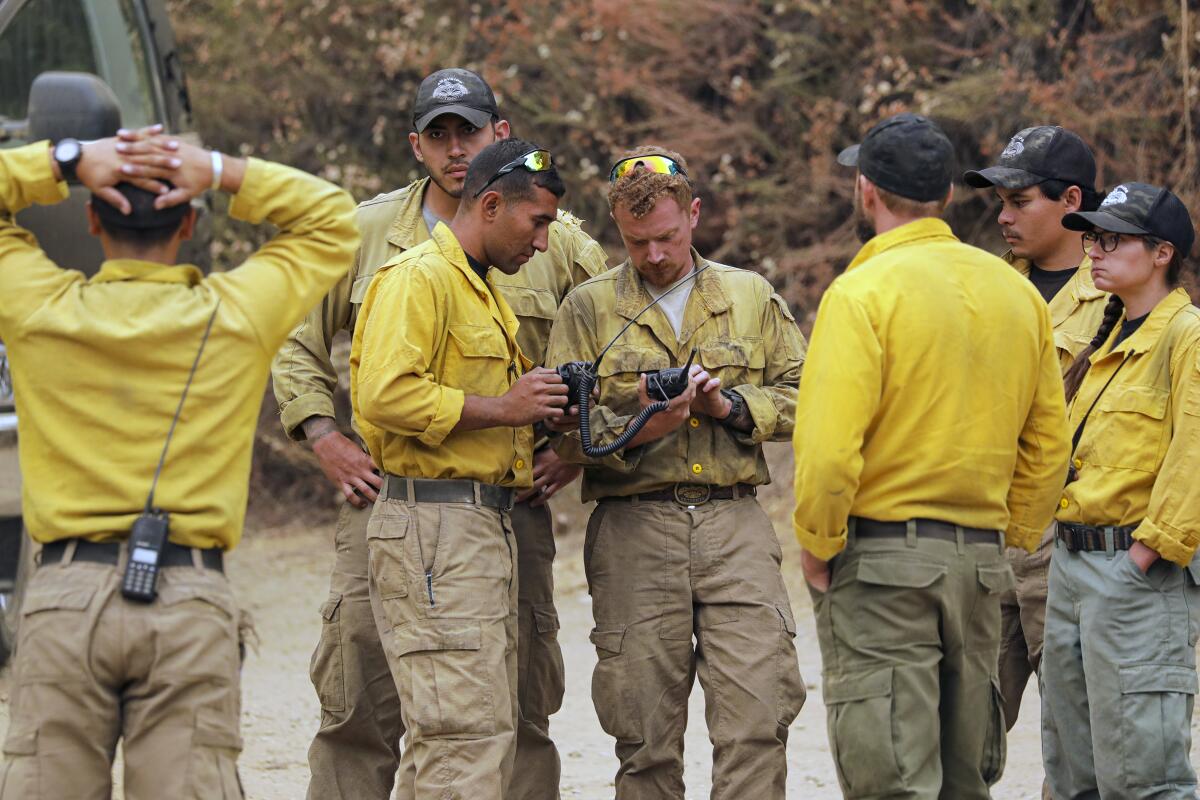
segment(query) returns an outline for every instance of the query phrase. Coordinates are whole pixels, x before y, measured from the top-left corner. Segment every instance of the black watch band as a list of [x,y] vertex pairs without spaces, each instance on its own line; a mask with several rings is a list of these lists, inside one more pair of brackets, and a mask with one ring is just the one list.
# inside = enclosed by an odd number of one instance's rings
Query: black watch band
[[742,419],[746,412],[746,406],[744,398],[738,393],[732,390],[724,388],[720,390],[722,395],[731,401],[731,407],[729,413],[726,417],[720,420],[721,423],[732,427],[738,420]]
[[77,182],[77,167],[82,157],[83,152],[82,145],[78,140],[71,138],[65,138],[58,141],[53,147],[53,156],[64,181],[71,182]]

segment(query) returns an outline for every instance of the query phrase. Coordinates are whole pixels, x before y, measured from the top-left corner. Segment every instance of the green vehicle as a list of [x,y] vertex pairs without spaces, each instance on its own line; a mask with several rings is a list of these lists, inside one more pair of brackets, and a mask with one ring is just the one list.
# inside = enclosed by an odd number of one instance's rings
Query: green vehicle
[[[171,132],[198,143],[191,131],[190,107],[184,75],[164,0],[0,0],[0,148],[69,137],[86,140],[113,135],[118,127],[141,127],[161,121]],[[33,548],[22,528],[16,420],[17,412],[7,365],[0,343],[0,645],[0,665],[11,652],[22,583],[33,564]],[[94,273],[103,259],[99,242],[88,234],[84,209],[89,194],[82,186],[72,186],[70,199],[51,207],[32,207],[18,215],[18,222],[35,233],[47,254],[61,266]],[[199,214],[195,238],[185,246],[180,258],[208,269],[212,215],[196,200]]]

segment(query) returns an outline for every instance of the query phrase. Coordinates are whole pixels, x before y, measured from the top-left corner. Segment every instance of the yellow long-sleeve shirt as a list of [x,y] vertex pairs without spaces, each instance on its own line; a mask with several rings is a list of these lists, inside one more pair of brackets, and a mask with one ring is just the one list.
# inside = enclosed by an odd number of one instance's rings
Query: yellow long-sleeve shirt
[[352,402],[359,431],[375,463],[388,473],[415,478],[468,478],[491,484],[521,488],[532,486],[532,427],[501,427],[455,432],[467,395],[491,397],[502,396],[531,365],[517,343],[518,321],[502,294],[473,271],[449,226],[437,224],[430,240],[394,258],[380,269],[367,292],[355,326],[350,358]]
[[[1091,274],[1091,260],[1085,255],[1076,272],[1049,302],[1054,339],[1064,375],[1080,352],[1087,347],[1100,325],[1109,294],[1095,287]],[[1021,274],[1028,277],[1031,270],[1031,262],[1027,259],[1017,259],[1010,252],[1002,256]]]
[[54,180],[47,142],[0,152],[0,335],[8,349],[17,406],[25,524],[38,542],[78,536],[98,541],[124,538],[144,504],[167,432],[208,321],[219,301],[220,308],[170,447],[155,499],[171,515],[170,540],[186,546],[233,548],[240,538],[247,499],[252,440],[270,360],[290,329],[347,269],[358,242],[351,196],[329,183],[288,167],[251,160],[231,208],[232,216],[255,223],[270,220],[281,232],[237,269],[205,277],[197,267],[126,260],[107,261],[92,279],[50,262],[29,232],[14,224],[13,214],[34,203],[53,204],[67,197],[66,185]]
[[848,515],[886,521],[930,518],[970,527],[1005,530],[1008,543],[1033,550],[1052,515],[1066,469],[1069,448],[1060,365],[1052,334],[1049,309],[1032,285],[999,258],[959,242],[942,220],[922,218],[880,235],[868,242],[822,298],[800,387],[794,438],[796,457],[794,526],[801,545],[827,560],[845,547]]
[[1071,406],[1070,427],[1072,434],[1095,402],[1074,457],[1079,479],[1066,486],[1057,515],[1059,521],[1098,525],[1138,525],[1133,536],[1170,561],[1187,566],[1200,543],[1200,388],[1200,313],[1183,289],[1176,289],[1159,303],[1137,331],[1113,348],[1119,324],[1106,344],[1090,358],[1092,365]]

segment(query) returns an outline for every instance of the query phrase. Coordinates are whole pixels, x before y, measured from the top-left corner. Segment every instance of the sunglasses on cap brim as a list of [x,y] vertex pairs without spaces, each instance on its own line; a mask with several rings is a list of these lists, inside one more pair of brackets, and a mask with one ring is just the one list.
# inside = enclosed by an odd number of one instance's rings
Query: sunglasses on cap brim
[[664,155],[639,155],[622,159],[615,163],[610,171],[609,180],[613,184],[634,169],[641,168],[653,173],[669,175],[679,175],[690,182],[686,172],[677,162]]
[[498,169],[473,196],[478,197],[494,182],[517,169],[524,169],[532,173],[548,171],[554,167],[552,155],[548,150],[533,150],[517,158]]

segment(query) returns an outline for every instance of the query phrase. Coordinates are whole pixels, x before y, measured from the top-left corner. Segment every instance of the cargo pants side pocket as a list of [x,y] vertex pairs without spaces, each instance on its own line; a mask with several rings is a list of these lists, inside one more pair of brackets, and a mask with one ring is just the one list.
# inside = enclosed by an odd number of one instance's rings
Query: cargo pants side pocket
[[40,800],[41,796],[39,768],[37,760],[37,729],[13,724],[8,730],[3,746],[4,761],[2,776],[0,780],[0,800]]
[[192,800],[241,800],[244,796],[236,765],[237,759],[243,745],[234,720],[232,726],[226,714],[215,709],[202,709],[197,713],[191,748],[187,799]]
[[990,682],[990,693],[987,728],[981,760],[980,773],[985,783],[990,787],[999,781],[1003,773],[1006,761],[1006,733],[1007,729],[1003,695],[1001,690],[998,676],[992,675]]
[[636,679],[628,670],[627,659],[622,657],[627,626],[617,625],[592,630],[589,637],[596,649],[598,658],[593,673],[591,691],[593,703],[599,721],[604,731],[622,743],[643,741],[641,714],[635,684]]
[[346,707],[344,670],[340,623],[341,594],[331,593],[320,609],[322,625],[319,641],[310,661],[310,678],[318,697],[322,710],[326,712],[343,712]]
[[412,742],[448,737],[463,739],[488,737],[496,733],[495,703],[487,664],[483,658],[481,623],[477,620],[455,619],[426,619],[411,622],[393,629],[391,640],[396,658],[395,670]]
[[1190,724],[1198,682],[1195,667],[1147,663],[1126,666],[1119,669],[1120,692],[1120,720],[1123,755],[1123,773],[1128,786],[1139,787],[1194,783],[1196,779],[1189,760]]
[[893,667],[886,667],[868,671],[826,676],[823,691],[827,712],[829,739],[840,783],[847,798],[863,798],[902,792],[906,787],[894,745],[897,735],[894,714],[893,691]]

